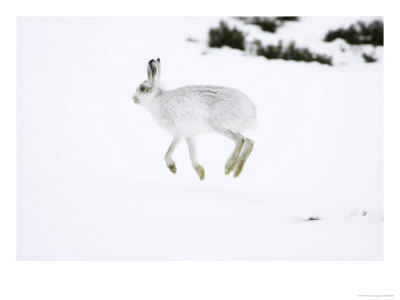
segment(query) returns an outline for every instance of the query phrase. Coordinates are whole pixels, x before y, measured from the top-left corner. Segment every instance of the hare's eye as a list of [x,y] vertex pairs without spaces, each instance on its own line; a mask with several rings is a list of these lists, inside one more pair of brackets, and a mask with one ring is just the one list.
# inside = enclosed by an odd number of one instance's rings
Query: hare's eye
[[146,91],[146,87],[142,85],[140,87],[140,91],[142,92]]

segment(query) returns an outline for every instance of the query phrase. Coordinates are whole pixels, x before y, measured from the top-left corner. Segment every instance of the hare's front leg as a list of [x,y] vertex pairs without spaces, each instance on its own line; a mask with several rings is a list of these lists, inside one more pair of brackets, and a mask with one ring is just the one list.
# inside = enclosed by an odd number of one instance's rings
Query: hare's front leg
[[188,145],[191,162],[193,167],[201,180],[203,180],[205,176],[205,172],[203,167],[198,163],[197,158],[195,142],[194,138],[190,137],[189,136],[186,140]]
[[177,136],[174,136],[174,137],[166,153],[164,158],[168,168],[169,168],[171,172],[175,174],[177,170],[175,163],[171,158],[172,154],[176,148],[181,139]]

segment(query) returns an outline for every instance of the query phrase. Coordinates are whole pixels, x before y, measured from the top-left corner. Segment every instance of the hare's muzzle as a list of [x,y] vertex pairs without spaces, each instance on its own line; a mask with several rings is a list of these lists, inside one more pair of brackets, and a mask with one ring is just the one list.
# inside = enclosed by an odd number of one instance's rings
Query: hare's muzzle
[[137,104],[141,103],[140,102],[140,100],[134,95],[132,98],[133,101]]

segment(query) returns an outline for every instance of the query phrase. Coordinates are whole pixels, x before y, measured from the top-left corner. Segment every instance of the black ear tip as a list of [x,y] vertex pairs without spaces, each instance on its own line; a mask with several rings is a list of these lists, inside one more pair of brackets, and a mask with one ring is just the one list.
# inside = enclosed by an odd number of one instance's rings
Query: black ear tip
[[157,61],[160,62],[160,58],[157,58]]
[[154,59],[151,59],[149,62],[149,64],[153,63],[154,61]]

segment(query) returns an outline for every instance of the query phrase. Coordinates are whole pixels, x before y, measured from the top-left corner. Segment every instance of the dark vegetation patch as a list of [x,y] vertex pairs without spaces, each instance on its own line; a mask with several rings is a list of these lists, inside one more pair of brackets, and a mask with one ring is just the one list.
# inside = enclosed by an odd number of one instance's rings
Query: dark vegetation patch
[[257,16],[253,17],[238,17],[239,20],[241,20],[247,24],[251,24],[259,26],[263,31],[265,31],[273,33],[281,26],[286,22],[289,21],[298,21],[299,17],[286,16],[278,17],[262,17]]
[[285,47],[281,41],[276,45],[262,45],[261,41],[255,40],[253,43],[253,48],[256,54],[262,56],[266,57],[268,59],[278,59],[298,61],[311,62],[317,62],[322,64],[326,64],[332,66],[332,57],[328,56],[324,54],[319,54],[311,52],[308,48],[302,47],[304,48],[297,47],[294,41],[292,41]]
[[277,17],[276,19],[282,22],[289,21],[299,21],[299,17],[295,16],[280,16],[282,17]]
[[375,54],[371,54],[363,53],[362,55],[364,59],[365,62],[368,63],[372,63],[377,61],[377,58],[373,55]]
[[197,43],[198,41],[198,40],[191,37],[188,37],[187,40],[188,42],[192,42]]
[[[209,29],[209,39],[208,41],[209,47],[218,48],[225,46],[245,51],[246,45],[250,46],[251,52],[269,59],[277,59],[320,63],[332,66],[332,57],[324,54],[314,53],[306,47],[298,47],[293,40],[285,46],[280,40],[278,44],[274,44],[263,45],[260,40],[255,40],[251,42],[246,42],[246,36],[247,34],[235,27],[230,27],[226,22],[221,21],[218,27]],[[380,20],[376,20],[367,24],[367,23],[360,21],[351,25],[347,28],[341,28],[329,31],[323,39],[328,42],[333,41],[338,38],[341,38],[351,45],[364,45],[383,46],[383,22]],[[298,21],[299,17],[284,16],[280,17],[237,17],[247,24],[252,24],[260,26],[264,31],[275,32],[277,28],[286,22],[291,21]],[[362,53],[363,60],[368,63],[377,62],[375,54]],[[187,39],[191,42],[197,42],[193,39]],[[342,52],[346,51],[342,46]]]
[[[318,62],[322,64],[332,65],[332,57],[323,54],[313,53],[308,48],[304,48],[297,47],[294,41],[290,42],[287,46],[284,46],[281,41],[276,45],[262,45],[261,40],[255,40],[250,43],[251,47],[256,55],[263,56],[268,59],[278,59],[309,62]],[[246,33],[244,33],[235,27],[231,28],[225,22],[221,21],[218,27],[209,29],[209,39],[208,43],[210,47],[219,48],[226,46],[230,47],[234,49],[245,50],[246,46]],[[280,17],[283,18],[293,18],[291,17]],[[252,17],[256,19],[260,17]]]
[[351,45],[362,45],[369,44],[375,46],[383,46],[384,40],[384,26],[382,20],[376,20],[368,24],[365,22],[360,21],[356,23],[351,25],[347,28],[341,28],[334,30],[329,31],[325,36],[324,40],[328,42],[334,41],[336,39],[341,38]]
[[241,31],[234,27],[231,29],[225,22],[221,21],[218,28],[211,28],[209,31],[209,47],[220,48],[226,46],[236,49],[243,50],[245,49],[245,34]]
[[307,219],[305,220],[308,221],[312,221],[321,220],[321,218],[317,216],[311,216]]

